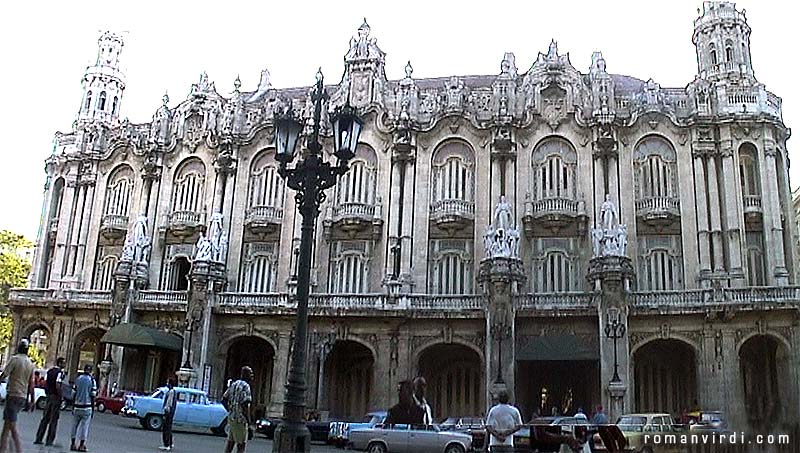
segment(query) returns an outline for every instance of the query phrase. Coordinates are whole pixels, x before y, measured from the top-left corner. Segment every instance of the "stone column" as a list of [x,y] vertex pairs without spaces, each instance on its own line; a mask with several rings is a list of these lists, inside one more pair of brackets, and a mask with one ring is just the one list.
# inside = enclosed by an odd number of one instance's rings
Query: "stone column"
[[[634,276],[631,260],[625,256],[606,255],[590,259],[588,278],[596,290],[600,291],[598,305],[598,327],[600,351],[600,385],[603,390],[602,399],[603,405],[610,408],[609,417],[614,420],[623,413],[631,410],[632,395],[628,390],[631,382],[630,375],[630,343],[627,331],[628,321],[627,291]],[[625,326],[624,330],[617,329],[616,351],[618,380],[614,380],[615,368],[615,342],[611,335],[615,333],[611,323],[615,317],[619,325]]]
[[725,271],[723,252],[720,203],[718,179],[717,178],[717,156],[713,154],[709,156],[707,173],[708,179],[708,190],[710,218],[711,237],[713,246],[713,272],[721,272]]
[[267,409],[268,416],[275,417],[281,417],[283,410],[283,404],[285,393],[285,385],[287,377],[288,365],[288,361],[291,344],[291,340],[288,325],[280,333],[278,342],[278,349],[276,352],[272,377],[272,392],[270,400],[270,405]]
[[779,193],[775,143],[770,136],[764,138],[764,155],[766,182],[764,193],[767,202],[764,214],[764,229],[769,231],[767,250],[772,251],[773,261],[773,268],[769,270],[769,275],[773,277],[775,285],[784,286],[788,284],[788,273],[785,260],[783,231]]
[[737,287],[744,286],[745,282],[742,257],[743,223],[742,203],[740,196],[741,190],[736,183],[733,158],[733,149],[731,141],[726,140],[721,151],[722,163],[723,184],[724,192],[723,197],[725,217],[725,227],[727,239],[727,247],[730,266],[730,273],[732,285]]
[[76,181],[74,175],[65,175],[65,184],[63,190],[63,195],[61,209],[55,242],[53,262],[50,279],[50,288],[56,288],[61,287],[61,282],[66,273],[69,251],[70,232],[72,225],[72,218],[74,211]]
[[[133,264],[129,261],[121,261],[117,266],[114,275],[114,285],[112,291],[112,302],[110,313],[109,326],[113,327],[119,324],[129,322],[131,314],[131,307],[134,299],[134,295],[131,282],[134,271]],[[115,345],[106,345],[105,356],[103,362],[108,370],[107,381],[112,385],[116,382],[119,388],[124,388],[123,377],[123,347]]]
[[196,380],[201,373],[208,354],[208,344],[210,336],[211,304],[214,294],[224,280],[224,264],[210,261],[194,261],[190,277],[190,286],[185,324],[182,365],[178,373],[180,379],[187,385],[197,388],[202,384]]
[[[88,288],[88,284],[82,284],[85,282],[91,282],[91,275],[84,275],[84,270],[86,267],[86,249],[88,242],[90,223],[93,218],[92,214],[94,210],[95,180],[85,182],[85,188],[86,196],[81,217],[82,220],[79,238],[77,262],[75,274],[81,279],[81,287]],[[93,268],[90,264],[89,269]]]
[[710,247],[710,230],[708,221],[707,192],[706,175],[703,156],[700,154],[694,154],[694,171],[696,187],[695,200],[697,216],[699,252],[700,271],[699,274],[701,278],[706,277],[711,272]]
[[479,280],[488,296],[488,303],[486,307],[486,330],[485,357],[488,373],[485,377],[485,401],[492,401],[497,393],[502,390],[506,390],[511,400],[515,400],[515,376],[514,372],[515,358],[515,310],[513,296],[525,281],[525,274],[522,261],[515,257],[503,257],[497,256],[485,258],[480,264]]

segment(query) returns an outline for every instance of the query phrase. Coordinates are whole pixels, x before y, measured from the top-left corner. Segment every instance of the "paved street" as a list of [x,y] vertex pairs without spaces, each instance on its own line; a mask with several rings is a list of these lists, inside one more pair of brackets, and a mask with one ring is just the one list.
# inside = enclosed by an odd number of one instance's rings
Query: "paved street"
[[[87,445],[90,451],[99,453],[112,452],[136,453],[143,452],[157,452],[161,441],[161,433],[143,430],[135,419],[114,416],[109,413],[103,414],[96,413],[92,421],[89,438]],[[43,446],[33,445],[35,434],[42,412],[37,410],[33,413],[21,412],[19,426],[25,452],[46,453],[69,452],[69,439],[72,421],[71,411],[62,411],[56,443],[59,447],[46,448]],[[175,451],[193,453],[224,452],[225,439],[211,434],[180,431],[175,433]],[[272,443],[261,435],[256,435],[255,439],[248,443],[247,451],[263,453],[272,451]],[[312,451],[323,453],[341,452],[342,450],[320,444],[312,446]]]

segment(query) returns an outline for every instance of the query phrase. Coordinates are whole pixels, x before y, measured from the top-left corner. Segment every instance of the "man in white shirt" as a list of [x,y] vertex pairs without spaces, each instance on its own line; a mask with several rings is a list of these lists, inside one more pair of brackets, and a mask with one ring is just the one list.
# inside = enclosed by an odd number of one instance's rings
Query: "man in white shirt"
[[521,415],[519,411],[516,407],[509,405],[509,397],[507,391],[503,390],[498,393],[498,403],[489,410],[486,422],[486,429],[490,436],[490,440],[489,444],[490,452],[513,451],[513,434],[522,427]]
[[425,378],[420,376],[413,380],[414,387],[414,403],[423,410],[424,414],[423,423],[427,425],[433,424],[433,421],[431,408],[427,401],[425,396],[427,384]]

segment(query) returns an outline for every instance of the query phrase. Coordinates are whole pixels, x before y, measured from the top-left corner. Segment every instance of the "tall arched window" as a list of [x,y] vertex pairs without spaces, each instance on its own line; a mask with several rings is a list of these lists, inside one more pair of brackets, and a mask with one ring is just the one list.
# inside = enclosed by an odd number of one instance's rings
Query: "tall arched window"
[[182,163],[176,172],[173,187],[173,191],[172,208],[173,212],[178,212],[199,213],[203,211],[205,202],[205,165],[197,158],[189,158]]
[[758,167],[757,152],[754,146],[749,143],[744,143],[739,149],[739,158],[741,178],[741,186],[743,196],[754,195],[760,195],[760,189]]
[[766,284],[766,281],[764,269],[764,259],[763,252],[760,247],[748,247],[746,252],[747,254],[747,261],[748,283],[749,286],[762,286]]
[[542,281],[541,290],[544,292],[566,292],[572,290],[572,262],[569,256],[565,253],[561,251],[551,251],[546,254],[542,264]]
[[634,153],[636,197],[637,201],[657,199],[670,199],[677,203],[678,198],[677,179],[676,152],[669,142],[659,136],[650,136],[645,138],[637,144]]
[[431,241],[431,245],[429,269],[429,292],[433,294],[446,294],[450,295],[469,294],[473,292],[474,281],[472,241],[456,239],[440,239]]
[[189,258],[186,256],[175,256],[168,264],[168,268],[167,279],[165,289],[176,291],[183,291],[188,290],[189,282],[189,275],[191,268],[191,264]]
[[116,115],[117,114],[118,102],[118,98],[116,95],[113,99],[112,110],[112,115]]
[[91,90],[87,92],[87,94],[85,104],[84,108],[85,108],[86,111],[90,110],[91,106],[92,98],[92,92]]
[[366,241],[337,241],[332,244],[330,269],[329,288],[330,292],[342,294],[353,294],[369,292],[369,271],[370,243]]
[[106,187],[104,215],[111,215],[125,217],[129,216],[131,200],[134,184],[134,173],[131,167],[127,165],[120,165],[110,173]]
[[644,265],[645,275],[639,280],[643,285],[646,290],[658,291],[678,289],[680,285],[681,274],[679,270],[679,264],[675,262],[675,258],[670,254],[669,250],[663,249],[651,249],[649,254],[644,257]]
[[576,176],[577,154],[571,144],[562,138],[551,138],[545,140],[536,147],[532,155],[533,184],[532,191],[536,200],[557,199],[575,200],[577,192],[576,183]]
[[725,44],[725,52],[726,62],[733,62],[734,58],[733,51],[733,43],[731,40],[727,40]]
[[268,242],[264,243],[248,243],[245,247],[245,254],[243,270],[242,287],[244,292],[258,293],[275,292],[276,288],[278,263],[277,242]]
[[712,66],[716,66],[718,63],[717,52],[715,47],[712,43],[709,47],[709,53]]
[[98,110],[103,111],[105,110],[106,104],[106,92],[102,91],[100,94],[98,101]]
[[462,209],[474,211],[474,155],[472,149],[464,142],[455,140],[446,143],[438,148],[434,154],[432,173],[432,210],[446,209],[447,205],[454,202],[460,205]]
[[336,194],[336,204],[340,206],[349,204],[362,205],[374,205],[376,200],[375,190],[376,192],[377,161],[377,157],[371,148],[363,144],[358,147],[355,158],[351,161],[348,171],[340,177],[337,183]]
[[284,182],[278,173],[278,167],[274,160],[274,154],[267,152],[262,152],[253,162],[250,175],[249,200],[248,204],[250,208],[265,207],[283,209],[285,191]]
[[118,261],[118,257],[113,255],[107,255],[98,263],[94,285],[94,289],[103,290],[109,290],[113,289],[114,277],[114,272],[116,269]]

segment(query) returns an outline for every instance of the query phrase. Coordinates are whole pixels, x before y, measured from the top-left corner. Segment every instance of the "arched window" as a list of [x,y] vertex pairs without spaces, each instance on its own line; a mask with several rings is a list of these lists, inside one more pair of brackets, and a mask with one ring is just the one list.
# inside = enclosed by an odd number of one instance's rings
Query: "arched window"
[[173,212],[178,212],[199,213],[203,211],[205,200],[204,196],[205,186],[205,165],[198,158],[190,158],[183,162],[176,172],[173,187],[173,191],[172,208]]
[[91,90],[87,92],[87,94],[85,104],[85,110],[87,111],[91,108],[92,96],[92,92]]
[[733,51],[733,43],[731,40],[727,40],[725,44],[725,52],[726,62],[733,62],[734,58]]
[[117,114],[118,102],[118,98],[116,95],[113,99],[112,110],[112,115],[116,115]]
[[741,178],[741,186],[743,196],[759,196],[760,192],[759,175],[758,171],[757,152],[754,146],[749,143],[744,143],[739,149],[739,158]]
[[447,239],[431,240],[431,245],[429,269],[429,292],[433,294],[446,294],[450,295],[469,294],[473,293],[473,257],[472,242],[468,240]]
[[114,273],[116,269],[118,261],[118,256],[110,255],[105,257],[98,263],[97,272],[95,277],[94,288],[100,290],[109,290],[113,289],[114,277]]
[[98,101],[98,110],[103,111],[105,110],[106,104],[106,92],[102,91],[100,94]]
[[709,48],[709,53],[712,66],[716,66],[718,63],[717,52],[715,47],[712,43]]
[[264,243],[248,243],[245,247],[245,254],[243,270],[242,287],[244,292],[259,293],[275,292],[276,288],[278,263],[277,242],[266,242]]
[[258,207],[283,208],[285,191],[284,182],[278,173],[278,167],[274,160],[274,154],[263,152],[254,161],[252,167],[250,177],[249,200],[249,207],[253,208]]
[[376,197],[375,193],[377,168],[376,169],[377,157],[371,148],[363,144],[358,147],[355,158],[351,161],[348,171],[340,177],[337,183],[336,194],[336,204],[340,206],[348,204],[370,205],[374,205]]
[[660,199],[668,198],[678,200],[677,183],[676,153],[671,144],[661,137],[651,136],[642,140],[636,147],[634,154],[636,177],[636,192],[637,200]]
[[125,217],[129,217],[131,198],[134,185],[134,173],[130,166],[126,165],[122,165],[113,170],[108,179],[106,187],[104,215],[112,215]]
[[680,281],[681,275],[679,265],[667,249],[651,249],[649,253],[644,256],[644,274],[640,280],[641,285],[645,290],[658,291],[678,289],[681,285]]
[[766,284],[764,265],[764,260],[763,251],[758,247],[751,246],[747,248],[747,261],[748,283],[749,286],[762,286]]
[[166,290],[183,291],[188,290],[189,280],[189,274],[191,269],[191,265],[188,257],[184,256],[176,256],[169,264],[168,279],[166,283]]
[[566,292],[572,290],[572,263],[568,255],[561,251],[551,251],[546,254],[542,264],[542,283],[541,288],[543,292]]
[[370,246],[367,241],[338,241],[332,244],[332,248],[330,268],[329,289],[331,293],[350,294],[365,293],[369,291],[369,264]]
[[434,205],[453,200],[474,203],[474,162],[472,149],[463,141],[451,141],[441,146],[434,154],[432,174],[432,201]]
[[562,199],[575,200],[577,192],[575,174],[576,176],[577,154],[571,144],[562,138],[550,138],[539,144],[534,151],[532,155],[533,183],[532,192],[537,200],[552,199]]

